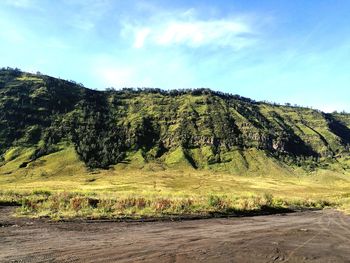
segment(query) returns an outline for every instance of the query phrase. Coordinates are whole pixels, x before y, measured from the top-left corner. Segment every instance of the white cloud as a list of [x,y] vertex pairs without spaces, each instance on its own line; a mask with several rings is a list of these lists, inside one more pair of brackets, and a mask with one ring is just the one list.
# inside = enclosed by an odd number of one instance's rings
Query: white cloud
[[132,86],[131,79],[132,81],[133,72],[131,69],[127,68],[120,68],[107,67],[103,68],[99,68],[96,73],[99,75],[100,79],[102,79],[105,85],[111,87],[111,86],[116,87],[125,87]]
[[94,82],[99,83],[98,85],[91,85],[91,87],[96,87],[100,89],[111,87],[117,88],[130,87],[159,87],[164,89],[173,88],[182,88],[201,87],[193,83],[196,78],[194,70],[193,72],[194,67],[189,59],[184,55],[180,54],[181,52],[172,53],[168,52],[164,53],[156,53],[136,54],[135,50],[130,50],[125,53],[117,55],[117,54],[112,55],[107,53],[103,54],[97,54],[89,59],[89,75]]
[[151,32],[150,29],[146,28],[144,28],[139,30],[138,30],[135,35],[135,40],[133,46],[136,48],[142,48],[144,44],[145,40],[150,33]]
[[141,48],[147,45],[169,46],[176,45],[183,45],[194,48],[202,46],[225,47],[230,47],[236,49],[240,49],[251,45],[256,42],[256,35],[249,20],[241,18],[209,19],[208,20],[198,19],[195,16],[195,12],[192,10],[177,14],[160,15],[152,18],[140,25],[131,23],[125,23],[122,32],[123,36],[127,32],[127,37],[133,37],[133,47],[137,48]]
[[124,59],[120,58],[117,60],[113,57],[108,54],[100,54],[91,59],[90,64],[90,71],[92,76],[102,84],[102,88],[113,87],[117,88],[130,87],[138,87],[151,86],[150,79],[146,76],[142,74],[142,66],[140,69],[138,66],[127,63]]
[[157,44],[161,45],[184,44],[194,47],[213,44],[219,46],[232,46],[237,47],[242,45],[237,45],[240,35],[250,33],[249,28],[245,24],[233,21],[217,20],[211,21],[178,22],[170,23],[164,28],[155,33],[155,40]]

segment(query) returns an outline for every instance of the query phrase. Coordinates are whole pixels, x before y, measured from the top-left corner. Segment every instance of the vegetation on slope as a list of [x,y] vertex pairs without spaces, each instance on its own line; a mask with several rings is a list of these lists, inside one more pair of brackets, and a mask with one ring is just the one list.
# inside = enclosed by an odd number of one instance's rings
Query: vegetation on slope
[[[0,74],[0,152],[3,165],[16,156],[15,151],[33,149],[33,153],[27,161],[20,164],[21,168],[43,156],[59,150],[58,145],[63,142],[73,145],[81,160],[90,168],[107,168],[118,163],[129,162],[131,156],[138,155],[137,160],[147,163],[160,163],[166,166],[188,166],[194,169],[209,169],[223,171],[235,171],[238,166],[247,166],[246,153],[248,149],[257,149],[281,164],[298,165],[310,169],[326,166],[348,156],[350,139],[349,116],[345,114],[328,114],[312,109],[276,105],[256,102],[239,96],[220,93],[205,89],[164,91],[156,89],[131,89],[99,91],[89,90],[78,84],[38,74],[31,74],[11,69],[1,69]],[[347,169],[346,165],[339,164],[340,169]]]
[[329,205],[349,207],[349,172],[350,114],[328,114],[307,108],[284,106],[253,101],[249,99],[204,89],[163,91],[158,89],[132,89],[96,91],[85,88],[79,84],[39,74],[31,74],[12,69],[1,69],[0,77],[0,203],[22,203],[20,214],[58,218],[79,216],[104,217],[187,214],[235,213],[297,207],[323,207]]

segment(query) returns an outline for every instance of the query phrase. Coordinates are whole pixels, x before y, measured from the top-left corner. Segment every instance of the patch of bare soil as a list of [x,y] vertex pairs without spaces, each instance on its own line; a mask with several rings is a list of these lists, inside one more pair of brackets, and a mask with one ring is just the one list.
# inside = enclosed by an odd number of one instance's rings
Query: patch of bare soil
[[159,222],[76,222],[50,222],[43,220],[17,219],[12,217],[13,208],[7,207],[0,207],[0,262],[151,262],[350,262],[350,217],[334,210],[312,211],[275,215],[221,219],[192,220]]

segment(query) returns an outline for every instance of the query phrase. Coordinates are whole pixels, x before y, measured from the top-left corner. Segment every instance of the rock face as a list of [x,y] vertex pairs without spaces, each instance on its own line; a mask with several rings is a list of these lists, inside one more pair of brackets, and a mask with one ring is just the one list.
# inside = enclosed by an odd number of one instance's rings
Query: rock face
[[198,168],[224,162],[227,153],[252,148],[264,151],[272,157],[282,160],[313,160],[317,163],[324,158],[335,158],[347,156],[349,152],[350,138],[350,116],[346,114],[328,114],[307,108],[282,106],[258,102],[235,95],[224,94],[206,89],[165,91],[154,89],[93,91],[75,83],[41,75],[25,73],[11,69],[1,69],[0,74],[0,153],[3,164],[9,157],[9,152],[15,147],[35,147],[32,160],[57,151],[57,145],[63,141],[73,144],[79,156],[88,166],[104,168],[123,161],[132,153],[140,152],[145,161],[155,160],[165,163],[169,160],[185,158],[191,166]]

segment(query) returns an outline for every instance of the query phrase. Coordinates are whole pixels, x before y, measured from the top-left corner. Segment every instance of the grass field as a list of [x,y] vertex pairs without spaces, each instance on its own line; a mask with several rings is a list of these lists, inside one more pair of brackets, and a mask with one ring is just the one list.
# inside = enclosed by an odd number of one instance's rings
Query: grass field
[[244,153],[244,165],[235,160],[236,171],[230,173],[207,169],[196,170],[181,163],[168,167],[155,163],[147,163],[137,154],[130,156],[128,164],[119,164],[108,170],[88,170],[78,159],[73,148],[62,145],[62,149],[28,164],[26,168],[18,168],[27,159],[32,149],[10,149],[6,156],[8,162],[0,168],[0,199],[2,203],[18,203],[22,205],[16,214],[28,216],[47,216],[55,219],[77,217],[109,218],[132,217],[159,217],[173,215],[209,215],[215,213],[227,214],[293,208],[335,206],[344,210],[350,208],[350,173],[335,166],[325,170],[319,169],[309,173],[298,167],[288,167],[268,157],[256,150],[250,150]]

